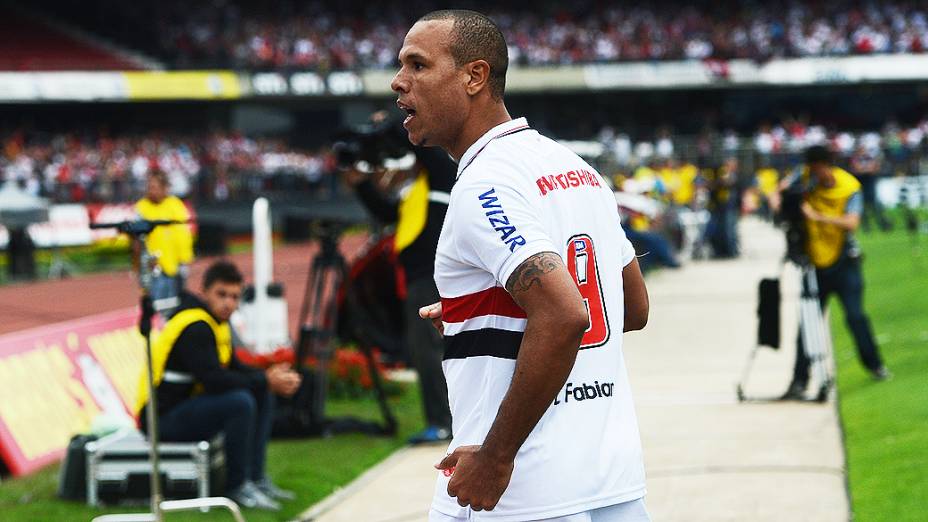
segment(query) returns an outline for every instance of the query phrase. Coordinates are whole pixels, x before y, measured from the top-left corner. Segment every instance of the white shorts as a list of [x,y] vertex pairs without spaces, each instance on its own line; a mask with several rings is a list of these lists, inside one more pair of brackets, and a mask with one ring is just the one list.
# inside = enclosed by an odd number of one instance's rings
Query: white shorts
[[[644,499],[640,499],[560,517],[542,519],[530,522],[651,522],[645,506]],[[432,509],[429,513],[429,522],[466,522],[478,519],[479,513],[468,510],[468,516],[464,518],[453,517],[436,511]]]

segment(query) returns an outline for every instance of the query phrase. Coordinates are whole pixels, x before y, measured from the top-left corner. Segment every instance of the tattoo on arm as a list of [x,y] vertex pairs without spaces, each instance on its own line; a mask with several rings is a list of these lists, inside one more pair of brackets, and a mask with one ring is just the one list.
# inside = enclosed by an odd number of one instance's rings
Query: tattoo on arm
[[560,256],[552,252],[541,252],[530,257],[520,264],[518,268],[511,274],[506,284],[506,290],[511,294],[527,290],[536,284],[541,286],[541,276],[554,270],[562,263]]

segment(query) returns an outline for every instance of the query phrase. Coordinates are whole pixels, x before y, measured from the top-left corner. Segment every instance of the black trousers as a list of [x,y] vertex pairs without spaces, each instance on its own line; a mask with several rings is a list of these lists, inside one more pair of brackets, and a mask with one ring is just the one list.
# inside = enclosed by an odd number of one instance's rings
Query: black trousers
[[[874,371],[883,365],[880,354],[872,333],[869,319],[863,309],[863,280],[859,260],[843,255],[836,264],[828,268],[816,270],[820,301],[824,312],[830,295],[837,294],[843,306],[847,325],[854,338],[859,358],[867,369]],[[810,361],[804,350],[801,333],[797,341],[797,353],[794,369],[793,382],[802,385],[808,384]]]
[[224,448],[226,464],[226,490],[231,491],[239,487],[246,480],[258,481],[265,477],[266,448],[270,437],[274,406],[274,398],[270,391],[253,392],[246,389],[235,389],[224,393],[199,395],[183,402],[162,415],[159,420],[159,433],[164,442],[209,440],[221,432],[225,433]]
[[429,321],[419,318],[418,311],[420,307],[439,301],[439,295],[433,280],[427,276],[407,282],[407,298],[404,304],[404,310],[406,345],[412,363],[418,373],[426,420],[429,425],[451,429],[451,415],[448,400],[448,391],[442,368],[444,350],[442,338]]

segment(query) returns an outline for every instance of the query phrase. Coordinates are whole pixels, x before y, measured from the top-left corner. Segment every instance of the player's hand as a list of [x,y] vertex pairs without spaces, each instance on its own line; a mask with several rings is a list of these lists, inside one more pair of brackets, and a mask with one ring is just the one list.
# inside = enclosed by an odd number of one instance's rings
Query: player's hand
[[452,474],[447,489],[449,495],[457,498],[457,503],[463,507],[470,506],[474,511],[493,510],[508,486],[514,467],[514,461],[502,461],[481,451],[481,445],[459,447],[437,464],[436,468]]
[[443,335],[442,309],[442,305],[439,301],[430,305],[419,308],[419,314],[422,319],[430,320],[438,332]]

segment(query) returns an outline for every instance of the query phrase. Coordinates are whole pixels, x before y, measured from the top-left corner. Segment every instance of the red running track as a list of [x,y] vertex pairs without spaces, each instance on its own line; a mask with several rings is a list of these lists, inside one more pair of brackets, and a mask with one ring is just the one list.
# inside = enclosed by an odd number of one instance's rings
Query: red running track
[[[61,280],[14,284],[0,287],[0,335],[131,307],[138,303],[139,296],[135,276],[128,270],[112,273],[84,275]],[[289,306],[290,335],[296,334],[298,317],[311,262],[318,249],[316,242],[276,248],[274,252],[274,280],[284,284]],[[342,239],[339,249],[349,262],[363,249],[368,236],[357,234]],[[219,257],[199,258],[193,265],[188,287],[193,290],[199,289],[202,274],[211,262]],[[251,252],[226,256],[236,262],[245,275],[246,281],[251,282],[253,259]]]

